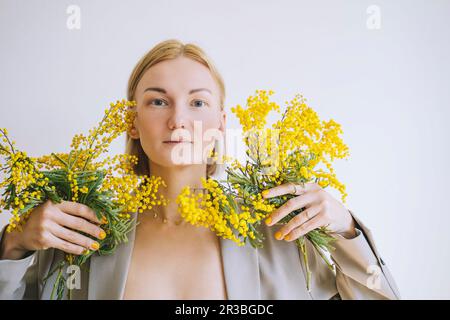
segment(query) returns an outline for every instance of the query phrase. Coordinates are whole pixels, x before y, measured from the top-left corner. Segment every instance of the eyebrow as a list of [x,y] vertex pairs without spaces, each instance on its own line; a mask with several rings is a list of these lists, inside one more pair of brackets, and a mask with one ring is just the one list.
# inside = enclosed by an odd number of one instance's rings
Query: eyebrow
[[[167,91],[165,89],[156,87],[149,87],[144,90],[144,92],[149,91],[154,91],[162,93],[167,94]],[[212,94],[211,90],[210,90],[206,88],[200,88],[196,89],[193,89],[189,91],[189,94],[192,94],[196,92],[202,91],[206,91]]]

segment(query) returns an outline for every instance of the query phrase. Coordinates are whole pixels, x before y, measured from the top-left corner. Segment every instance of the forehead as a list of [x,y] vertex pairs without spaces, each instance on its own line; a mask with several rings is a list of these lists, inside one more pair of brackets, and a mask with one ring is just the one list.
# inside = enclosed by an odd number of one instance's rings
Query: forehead
[[181,92],[186,93],[192,89],[201,88],[209,88],[214,94],[218,94],[218,86],[209,69],[201,63],[189,58],[181,56],[174,59],[162,61],[153,66],[146,71],[137,86],[136,91],[137,95],[141,95],[147,87],[153,87],[157,86],[166,89],[168,94]]

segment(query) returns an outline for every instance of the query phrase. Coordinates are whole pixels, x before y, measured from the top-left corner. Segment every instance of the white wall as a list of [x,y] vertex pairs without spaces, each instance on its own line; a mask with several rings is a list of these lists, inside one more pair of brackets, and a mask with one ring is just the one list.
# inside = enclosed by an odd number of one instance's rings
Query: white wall
[[[449,176],[448,124],[450,96],[449,89],[450,67],[450,1],[335,1],[222,1],[214,4],[210,1],[32,1],[0,0],[0,127],[7,127],[18,145],[34,156],[55,151],[66,151],[74,134],[86,131],[95,124],[110,101],[124,97],[128,75],[139,57],[159,41],[172,38],[201,45],[215,60],[225,79],[228,93],[227,108],[243,102],[257,88],[275,89],[280,103],[298,92],[302,92],[323,118],[333,118],[343,125],[346,141],[351,149],[351,159],[337,164],[338,174],[348,186],[348,205],[372,230],[383,258],[389,265],[404,298],[450,298],[449,254],[449,211],[446,199]],[[66,25],[68,5],[77,5],[81,11],[81,30],[69,30]],[[380,11],[380,29],[369,29],[371,14],[366,11],[372,4]],[[237,127],[237,121],[230,111],[228,127]],[[4,213],[0,215],[0,225],[5,224],[9,216]],[[114,153],[123,151],[121,141],[113,149]]]

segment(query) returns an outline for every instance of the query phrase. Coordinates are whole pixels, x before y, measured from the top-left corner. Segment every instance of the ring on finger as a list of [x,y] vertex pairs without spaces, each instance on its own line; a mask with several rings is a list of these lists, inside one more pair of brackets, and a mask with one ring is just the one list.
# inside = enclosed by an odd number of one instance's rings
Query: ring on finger
[[310,219],[308,210],[305,211],[305,215],[308,221],[309,219],[310,221],[311,217]]
[[291,193],[294,195],[300,195],[301,193],[301,189],[299,192],[298,187],[300,186],[296,184],[292,184],[294,189],[295,190]]
[[296,184],[292,183],[292,187],[295,189],[291,192],[292,195],[296,195],[297,191]]

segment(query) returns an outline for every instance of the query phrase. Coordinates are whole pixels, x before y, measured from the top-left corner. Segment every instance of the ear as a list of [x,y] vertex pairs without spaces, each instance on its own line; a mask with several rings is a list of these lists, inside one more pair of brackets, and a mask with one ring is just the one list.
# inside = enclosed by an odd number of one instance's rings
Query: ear
[[133,124],[129,131],[128,132],[129,136],[133,139],[138,139],[140,138],[139,131],[136,125],[136,119],[134,119]]
[[223,132],[224,133],[225,133],[226,123],[226,114],[225,110],[223,110],[221,111],[220,120],[220,125],[219,130]]

